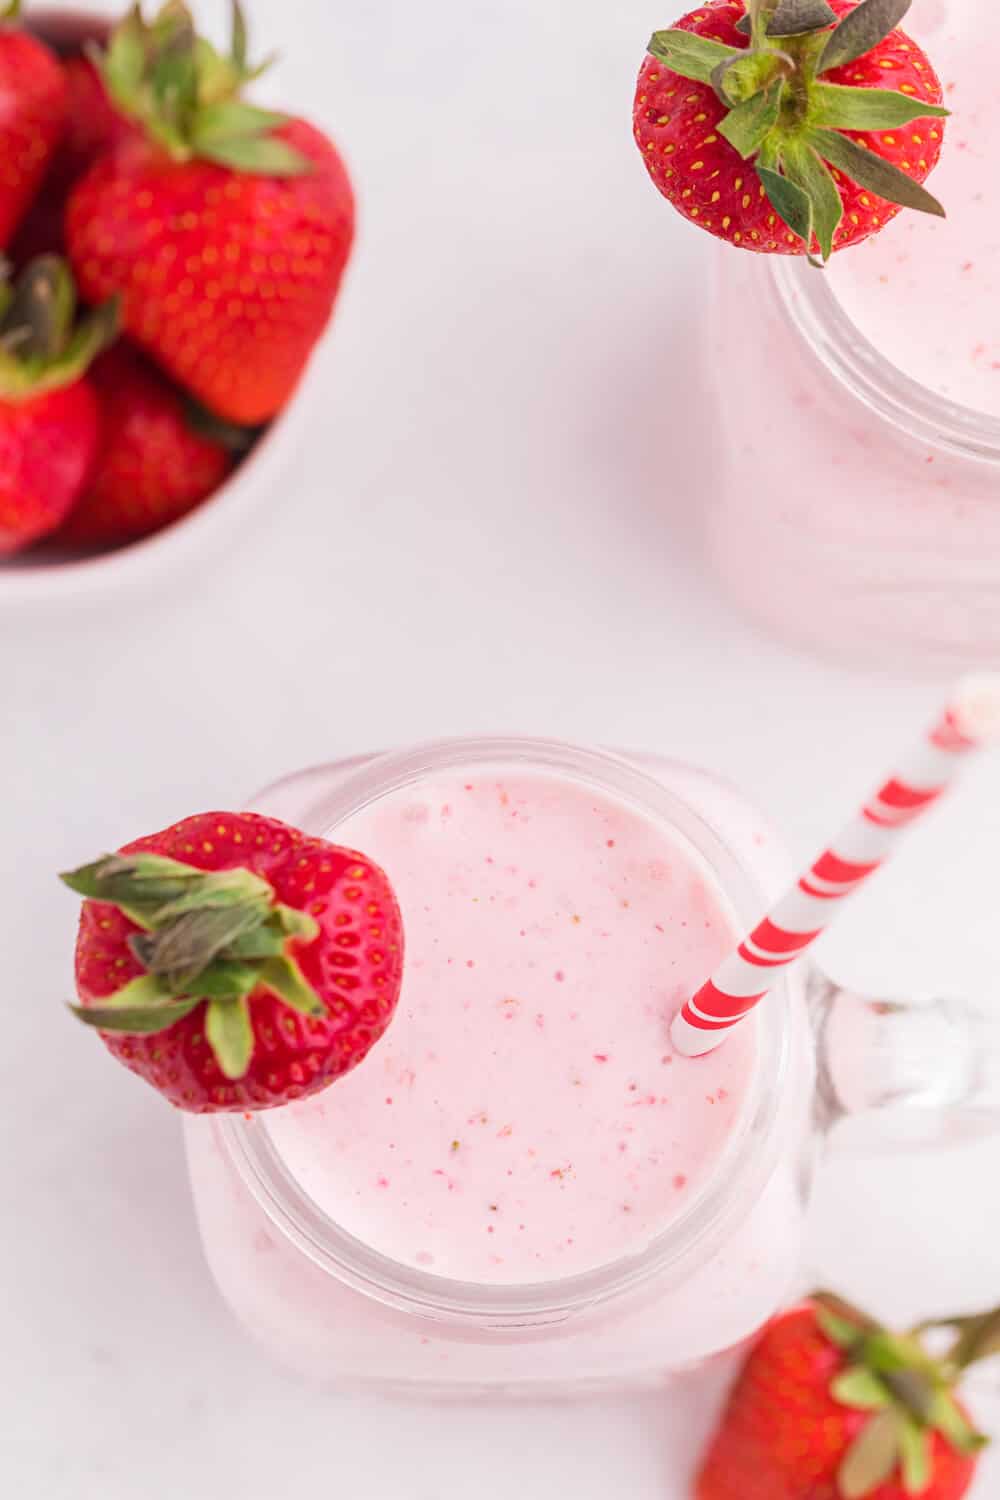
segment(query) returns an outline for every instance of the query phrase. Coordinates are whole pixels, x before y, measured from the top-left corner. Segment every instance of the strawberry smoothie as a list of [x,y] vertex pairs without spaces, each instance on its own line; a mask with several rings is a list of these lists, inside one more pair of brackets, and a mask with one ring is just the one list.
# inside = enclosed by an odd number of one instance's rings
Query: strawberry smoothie
[[[953,117],[947,124],[947,144],[934,177],[934,191],[947,206],[947,219],[906,213],[851,254],[834,256],[827,273],[843,310],[881,354],[907,375],[944,399],[1000,418],[1000,217],[993,188],[996,80],[990,49],[983,45],[984,28],[992,25],[995,8],[985,0],[966,0],[935,9],[924,0],[913,9],[933,52]],[[908,126],[915,152],[925,148],[938,124]]]
[[[706,350],[718,400],[721,443],[708,514],[711,557],[730,595],[770,627],[833,655],[922,669],[994,661],[1000,647],[1000,226],[989,182],[996,132],[990,58],[980,40],[993,15],[985,0],[917,0],[911,28],[939,68],[953,117],[945,123],[944,151],[929,184],[947,206],[947,220],[904,213],[874,239],[835,256],[824,273],[728,253],[720,257]],[[914,138],[938,125],[918,122],[910,130]]]
[[517,773],[445,776],[394,793],[337,827],[334,837],[374,858],[390,875],[402,908],[407,951],[399,1010],[382,1044],[337,1087],[272,1115],[264,1123],[288,1170],[339,1226],[390,1258],[459,1280],[516,1283],[579,1273],[638,1250],[664,1229],[705,1183],[743,1109],[754,1062],[755,1032],[748,1027],[698,1067],[677,1063],[668,1038],[668,1019],[737,940],[733,918],[717,886],[678,841],[624,804],[563,778]]
[[778,841],[736,795],[695,771],[658,762],[647,769],[594,752],[518,742],[463,742],[305,773],[264,792],[255,808],[363,850],[386,870],[401,904],[406,938],[402,997],[390,1029],[358,1068],[318,1096],[254,1117],[187,1118],[191,1176],[207,1256],[221,1289],[243,1323],[283,1361],[324,1380],[472,1388],[650,1379],[732,1346],[755,1330],[786,1295],[798,1267],[803,1211],[801,1183],[813,1065],[805,1010],[795,977],[780,980],[770,1003],[711,1056],[693,1061],[673,1055],[667,1026],[676,1008],[729,950],[737,933],[776,891],[788,871]]

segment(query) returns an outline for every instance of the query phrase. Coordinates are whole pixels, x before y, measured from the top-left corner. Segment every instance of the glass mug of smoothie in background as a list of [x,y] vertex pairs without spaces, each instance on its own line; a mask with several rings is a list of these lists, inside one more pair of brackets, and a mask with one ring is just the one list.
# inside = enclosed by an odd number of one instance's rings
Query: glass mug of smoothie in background
[[[252,808],[366,853],[388,871],[402,908],[407,943],[402,998],[388,1033],[359,1067],[317,1097],[253,1116],[187,1116],[185,1129],[196,1208],[207,1257],[221,1291],[243,1324],[281,1360],[325,1381],[464,1391],[644,1382],[731,1347],[753,1333],[791,1292],[799,1269],[806,1190],[818,1130],[845,1113],[902,1101],[985,1110],[1000,1106],[1000,1086],[970,1062],[989,1050],[976,1018],[955,1005],[913,1011],[856,1001],[800,967],[781,971],[767,1000],[708,1057],[682,1059],[669,1043],[668,1018],[718,965],[788,876],[779,842],[735,793],[691,768],[643,757],[630,760],[550,742],[516,740],[450,742],[318,768],[278,783],[256,798]],[[818,1090],[813,1029],[821,1035]]]
[[[929,184],[946,206],[947,220],[904,212],[875,237],[833,257],[823,274],[800,262],[727,252],[719,261],[709,346],[719,401],[723,474],[708,519],[711,557],[729,593],[752,614],[783,634],[832,654],[920,667],[995,660],[1000,652],[1000,225],[992,183],[995,84],[982,38],[995,13],[987,0],[917,0],[910,15],[914,36],[930,46],[950,110],[941,160]],[[903,127],[919,154],[923,134],[942,128],[936,120]]]

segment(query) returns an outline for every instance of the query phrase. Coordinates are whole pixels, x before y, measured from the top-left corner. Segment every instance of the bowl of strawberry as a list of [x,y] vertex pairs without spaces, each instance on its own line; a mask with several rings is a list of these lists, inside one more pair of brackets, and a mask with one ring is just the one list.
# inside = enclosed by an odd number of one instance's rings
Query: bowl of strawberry
[[0,374],[0,600],[104,589],[111,575],[147,577],[152,567],[201,550],[237,524],[247,503],[270,492],[305,420],[303,377],[333,312],[354,235],[354,201],[348,173],[334,145],[309,122],[249,103],[245,88],[262,70],[249,60],[245,17],[234,0],[231,37],[224,51],[200,37],[184,0],[169,0],[148,18],[137,4],[123,18],[23,9],[15,0],[0,17]]

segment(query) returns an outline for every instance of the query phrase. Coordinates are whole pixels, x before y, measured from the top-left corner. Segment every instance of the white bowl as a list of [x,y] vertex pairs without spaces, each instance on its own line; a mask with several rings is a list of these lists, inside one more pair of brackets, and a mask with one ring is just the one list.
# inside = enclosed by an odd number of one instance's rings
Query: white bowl
[[197,508],[154,535],[102,553],[60,553],[44,543],[0,562],[0,609],[12,605],[21,610],[35,603],[47,605],[133,589],[145,592],[166,572],[189,569],[199,561],[222,550],[227,537],[236,537],[245,525],[250,511],[278,492],[279,480],[291,456],[302,446],[321,382],[321,360],[315,356],[293,397],[228,479]]
[[[302,444],[318,388],[322,383],[320,346],[287,406],[271,423],[251,451],[218,489],[190,513],[153,535],[102,553],[61,552],[44,539],[24,552],[0,561],[0,607],[15,606],[21,611],[36,602],[44,606],[133,589],[143,592],[168,571],[188,569],[204,555],[220,552],[227,537],[235,536],[245,524],[250,509],[276,493],[279,480],[288,459]],[[29,13],[31,28],[45,36],[62,23],[78,22],[94,34],[110,16],[121,16],[125,8],[122,0],[90,0],[89,5],[40,8]]]

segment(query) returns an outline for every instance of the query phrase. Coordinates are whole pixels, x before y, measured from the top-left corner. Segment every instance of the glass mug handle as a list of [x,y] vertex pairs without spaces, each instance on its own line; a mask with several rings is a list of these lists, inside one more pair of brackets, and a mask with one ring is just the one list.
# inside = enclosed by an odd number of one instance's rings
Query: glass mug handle
[[806,998],[818,1056],[814,1117],[817,1134],[825,1141],[843,1120],[855,1119],[851,1140],[863,1140],[865,1149],[917,1147],[979,1137],[1000,1131],[1000,1006],[978,1005],[962,998],[872,998],[840,986],[813,965],[806,977]]

